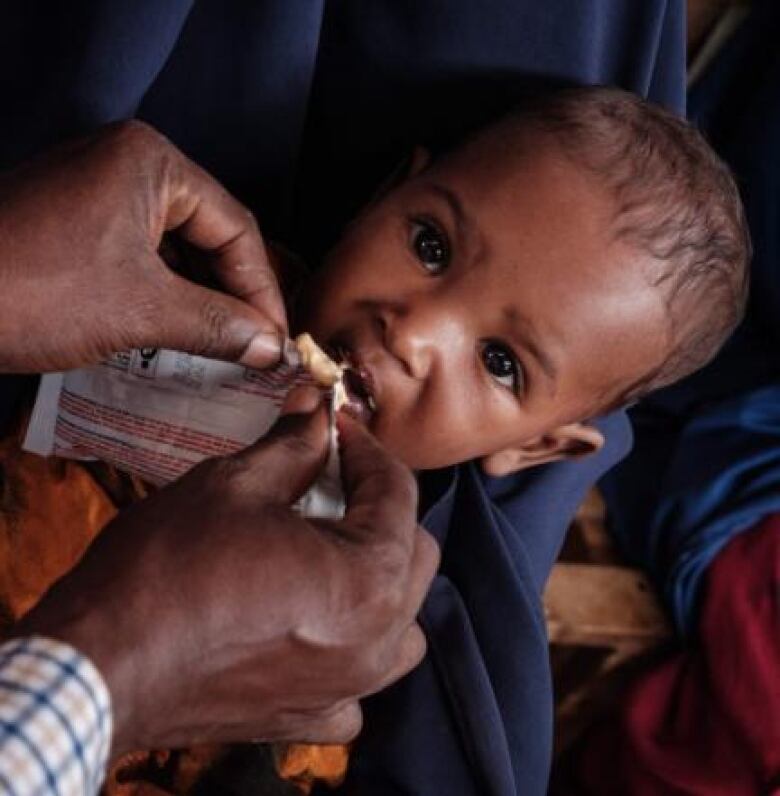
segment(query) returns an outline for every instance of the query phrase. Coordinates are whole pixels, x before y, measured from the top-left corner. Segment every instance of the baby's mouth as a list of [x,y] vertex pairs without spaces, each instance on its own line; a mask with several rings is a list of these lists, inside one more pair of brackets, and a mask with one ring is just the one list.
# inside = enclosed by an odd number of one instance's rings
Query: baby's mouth
[[343,381],[347,399],[344,410],[363,423],[367,424],[377,410],[377,405],[372,377],[370,373],[360,362],[350,350],[341,346],[337,346],[330,352],[336,361],[346,365],[343,375]]

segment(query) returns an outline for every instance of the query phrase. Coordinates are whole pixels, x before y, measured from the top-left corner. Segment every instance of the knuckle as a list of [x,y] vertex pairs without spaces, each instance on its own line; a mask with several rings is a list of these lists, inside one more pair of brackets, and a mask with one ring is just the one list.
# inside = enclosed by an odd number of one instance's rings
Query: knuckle
[[420,664],[427,656],[428,652],[428,640],[422,632],[420,634],[420,640],[417,647],[413,664],[413,668]]
[[372,645],[368,645],[355,656],[350,667],[351,673],[351,691],[357,695],[361,695],[373,691],[383,678],[383,670],[378,661],[378,656],[372,651]]
[[390,609],[403,600],[403,590],[407,583],[414,554],[413,536],[415,527],[414,523],[401,523],[397,517],[387,519],[385,525],[392,523],[394,532],[373,541],[370,569],[386,603]]
[[211,490],[218,492],[235,490],[239,485],[247,471],[247,465],[241,456],[224,456],[205,460],[193,469],[202,468],[202,474]]
[[348,743],[354,740],[359,734],[362,728],[363,720],[361,709],[357,702],[352,702],[342,713],[340,719],[340,730],[338,734],[338,738],[341,743]]
[[413,624],[413,632],[411,640],[409,644],[410,652],[410,668],[413,668],[421,662],[426,656],[428,645],[426,637],[422,629],[418,623]]
[[117,123],[108,127],[107,137],[114,146],[122,150],[134,150],[138,147],[146,145],[152,141],[164,140],[156,130],[146,123],[137,119],[129,119]]
[[254,276],[254,284],[255,292],[262,293],[274,291],[278,288],[278,282],[275,275],[271,269],[263,268],[258,268]]
[[404,601],[404,589],[401,583],[401,579],[395,574],[391,577],[377,577],[373,572],[372,584],[367,586],[363,587],[359,603],[367,628],[367,635],[378,644],[403,615]]
[[[156,289],[139,289],[134,277],[143,276],[145,284],[154,285],[156,274],[145,267],[143,250],[139,247],[135,256],[131,253],[128,258],[132,258],[132,263],[123,260],[120,267],[115,271],[128,281],[134,283],[116,291],[119,305],[122,307],[123,323],[120,331],[123,345],[128,348],[144,347],[155,342],[160,335],[161,327],[161,318],[165,317],[166,306],[163,291]],[[136,274],[131,273],[135,270]]]
[[364,587],[364,604],[368,614],[377,617],[378,621],[383,622],[394,617],[403,601],[403,573],[407,567],[398,564],[394,556],[385,555],[381,550],[373,554],[375,566],[371,568],[370,576],[371,582]]
[[202,304],[200,310],[201,352],[204,352],[213,348],[221,349],[222,345],[227,337],[229,318],[226,308],[220,303],[211,299],[207,299]]
[[307,461],[320,456],[321,451],[309,437],[297,433],[293,433],[279,437],[278,443],[289,458],[295,461]]
[[417,482],[409,469],[398,460],[392,459],[389,463],[386,476],[388,489],[393,495],[399,506],[407,508],[416,507],[418,500],[418,487]]
[[134,138],[140,137],[144,138],[155,132],[150,125],[143,121],[138,119],[130,119],[119,123],[119,133]]
[[245,214],[247,229],[254,235],[261,238],[262,237],[257,219],[253,212],[248,208],[242,204],[240,204]]
[[441,550],[439,545],[432,535],[424,528],[418,525],[417,528],[417,543],[419,547],[421,559],[428,569],[433,573],[437,572],[441,558]]
[[[273,299],[279,292],[279,283],[275,274],[271,268],[261,267],[253,267],[251,271],[251,283],[242,295],[245,298],[266,298]],[[234,264],[231,268],[238,273],[246,270],[246,266],[244,262]]]
[[178,156],[178,151],[165,136],[146,123],[136,119],[130,119],[110,125],[101,133],[100,143],[101,158],[107,179],[114,177],[117,171],[125,180],[145,181],[152,175],[162,175],[170,171]]
[[384,625],[392,624],[402,616],[404,604],[404,590],[400,582],[399,572],[394,571],[391,584],[385,583],[383,590],[382,598],[377,611]]
[[330,711],[322,717],[319,728],[315,734],[321,742],[343,744],[348,743],[355,739],[362,729],[363,720],[361,708],[356,701],[350,701],[335,711]]

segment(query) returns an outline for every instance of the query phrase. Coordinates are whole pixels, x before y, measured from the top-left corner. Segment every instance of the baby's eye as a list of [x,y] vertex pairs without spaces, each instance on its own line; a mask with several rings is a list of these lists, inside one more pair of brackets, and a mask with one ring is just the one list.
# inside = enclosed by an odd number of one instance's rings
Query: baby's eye
[[519,395],[522,391],[523,383],[522,371],[513,352],[501,343],[491,341],[485,343],[481,353],[483,364],[495,381]]
[[427,272],[433,275],[441,273],[449,265],[450,255],[449,243],[446,234],[439,229],[435,224],[426,219],[414,219],[411,224],[410,243],[417,257]]

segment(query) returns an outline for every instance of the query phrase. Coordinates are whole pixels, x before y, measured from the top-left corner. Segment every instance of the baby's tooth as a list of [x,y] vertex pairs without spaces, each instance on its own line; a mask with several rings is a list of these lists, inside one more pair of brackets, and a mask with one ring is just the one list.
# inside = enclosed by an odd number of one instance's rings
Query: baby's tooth
[[340,411],[349,401],[344,383],[342,378],[335,383],[333,387],[333,408],[335,412]]
[[367,404],[369,408],[372,412],[376,411],[376,403],[374,398],[372,395],[368,395],[367,400]]

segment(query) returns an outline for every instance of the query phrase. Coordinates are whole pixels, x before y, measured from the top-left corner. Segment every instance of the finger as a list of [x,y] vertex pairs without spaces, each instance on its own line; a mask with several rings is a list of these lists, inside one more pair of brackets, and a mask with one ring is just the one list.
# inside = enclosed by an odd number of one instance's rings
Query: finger
[[405,629],[394,646],[388,653],[388,657],[392,657],[394,662],[381,679],[372,688],[361,695],[363,697],[382,691],[406,675],[420,664],[424,658],[427,650],[427,644],[424,633],[418,623],[414,622]]
[[414,549],[410,566],[408,572],[408,579],[405,591],[405,605],[408,616],[417,616],[438,570],[441,556],[439,545],[431,534],[421,526],[418,525],[414,540]]
[[255,444],[228,459],[240,474],[241,479],[254,496],[281,504],[288,505],[298,499],[311,485],[324,466],[329,445],[328,413],[321,404],[315,411],[308,414],[289,415],[280,419],[268,435]]
[[297,731],[296,742],[324,744],[345,744],[351,742],[359,733],[362,727],[362,711],[357,701],[349,701],[335,711],[331,711],[309,720]]
[[130,340],[133,346],[147,345],[171,348],[209,357],[239,362],[251,367],[264,368],[278,364],[281,354],[282,338],[278,329],[267,317],[249,305],[233,297],[195,284],[171,273],[162,296],[158,296],[157,303],[166,306],[165,313],[146,322],[145,340]]
[[363,533],[369,533],[375,541],[400,543],[403,556],[410,556],[413,548],[417,506],[417,485],[410,471],[396,459],[390,455],[362,425],[341,413],[338,418],[342,472],[346,503],[346,511],[343,523],[346,529],[357,529]]
[[319,388],[313,385],[301,385],[294,388],[287,393],[281,408],[280,416],[283,417],[290,414],[312,413],[323,401],[323,393]]
[[248,303],[272,322],[281,334],[287,334],[287,323],[283,300],[260,233],[253,215],[205,171],[183,156],[177,162],[171,178],[173,184],[165,224],[167,230],[175,229],[190,243],[212,254],[214,272],[228,291]]

